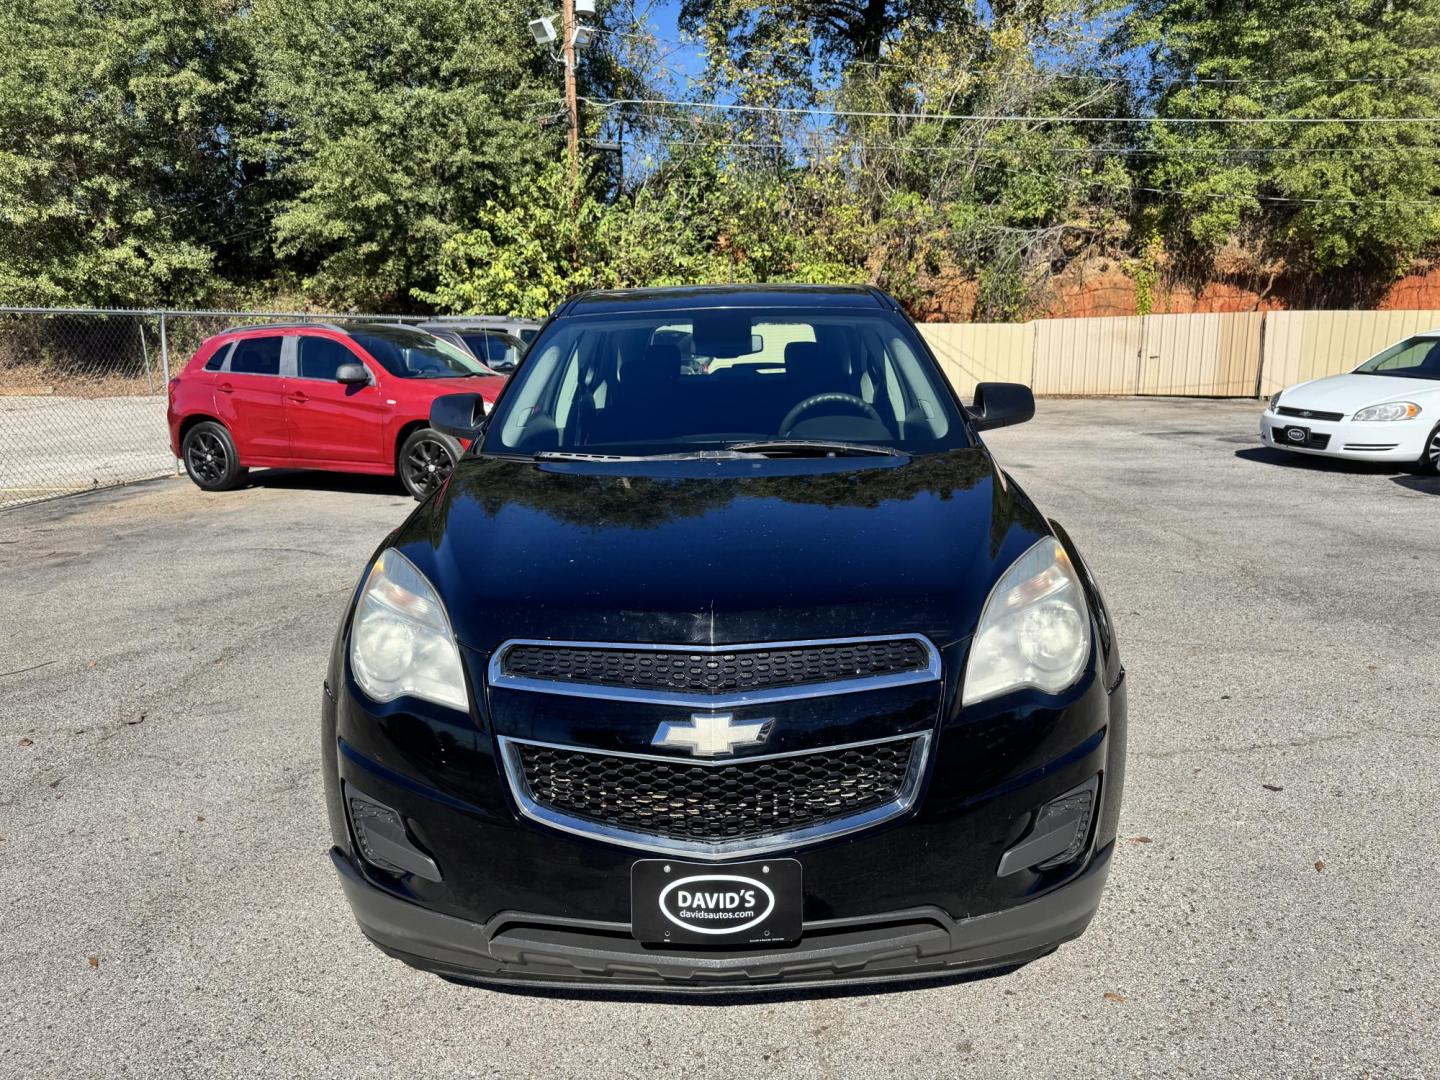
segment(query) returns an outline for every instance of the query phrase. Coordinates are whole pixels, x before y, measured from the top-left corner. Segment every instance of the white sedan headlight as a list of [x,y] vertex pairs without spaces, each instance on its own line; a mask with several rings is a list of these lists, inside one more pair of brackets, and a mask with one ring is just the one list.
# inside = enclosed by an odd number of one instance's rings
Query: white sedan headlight
[[1268,401],[1268,407],[1273,413],[1278,407],[1284,390],[1280,390],[1271,395]]
[[1090,652],[1090,618],[1082,584],[1065,550],[1054,538],[1045,538],[1026,551],[996,583],[986,603],[970,651],[964,682],[963,705],[970,705],[1025,686],[1056,694],[1073,684],[1083,671]]
[[1360,410],[1352,417],[1353,421],[1363,422],[1407,420],[1419,415],[1422,410],[1418,405],[1408,402],[1394,402],[1368,407]]
[[444,606],[432,586],[410,561],[393,549],[383,552],[370,571],[352,621],[350,648],[351,665],[357,683],[373,700],[385,702],[409,695],[466,712],[468,704],[460,657]]

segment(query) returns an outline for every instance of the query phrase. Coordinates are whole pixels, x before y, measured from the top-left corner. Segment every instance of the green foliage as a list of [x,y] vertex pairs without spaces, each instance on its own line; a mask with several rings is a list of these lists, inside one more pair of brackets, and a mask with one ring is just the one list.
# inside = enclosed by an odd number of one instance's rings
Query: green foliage
[[458,233],[445,244],[438,288],[424,297],[444,309],[459,312],[501,312],[538,318],[579,289],[738,282],[841,283],[863,281],[864,234],[854,204],[846,202],[839,174],[798,168],[793,176],[760,176],[732,168],[712,157],[697,156],[686,162],[685,175],[655,181],[607,202],[588,188],[572,203],[564,167],[553,163],[525,193],[487,205],[477,228]]
[[554,92],[553,65],[535,48],[517,48],[529,8],[518,0],[255,0],[250,31],[265,61],[259,95],[261,109],[286,121],[252,139],[247,153],[269,162],[270,182],[281,192],[273,224],[275,254],[303,275],[303,289],[335,304],[377,309],[409,306],[416,292],[434,287],[441,246],[457,229],[475,220],[502,191],[522,192],[534,156],[552,156],[559,147],[558,134],[541,130],[529,114]]
[[232,196],[237,166],[235,149],[225,133],[238,126],[249,76],[249,56],[231,21],[233,5],[225,0],[173,0],[161,6],[144,0],[7,0],[0,15],[0,151],[0,302],[15,304],[116,304],[195,301],[209,296],[216,285],[215,257],[233,250],[230,234],[243,227]]
[[[10,62],[0,69],[0,303],[162,305],[263,301],[282,290],[324,306],[543,314],[578,288],[738,281],[877,282],[918,310],[964,310],[979,318],[1023,317],[1052,275],[1097,253],[1130,268],[1148,310],[1166,271],[1244,266],[1317,280],[1335,274],[1383,285],[1418,257],[1440,254],[1440,125],[1289,123],[1310,118],[1440,116],[1440,0],[904,0],[684,0],[681,24],[706,51],[688,93],[698,102],[744,104],[740,111],[581,107],[586,140],[625,128],[627,181],[613,158],[589,151],[578,192],[565,171],[559,69],[524,29],[533,7],[508,0],[0,0],[0,38]],[[676,96],[660,48],[627,30],[591,41],[579,70],[581,93],[596,97]],[[613,31],[644,24],[637,0],[606,0],[598,18]]]
[[[1440,237],[1440,205],[1436,201],[1437,138],[1435,124],[1293,124],[1213,125],[1157,124],[1150,141],[1161,156],[1148,168],[1144,186],[1162,188],[1163,221],[1168,233],[1210,251],[1240,234],[1257,234],[1274,255],[1318,273],[1340,268],[1372,268],[1383,276],[1395,271]],[[1128,23],[1129,42],[1149,50],[1158,74],[1169,82],[1156,105],[1159,117],[1283,119],[1434,116],[1440,111],[1440,0],[1256,0],[1241,6],[1225,0],[1141,0]],[[1273,153],[1254,154],[1246,147],[1274,147]]]

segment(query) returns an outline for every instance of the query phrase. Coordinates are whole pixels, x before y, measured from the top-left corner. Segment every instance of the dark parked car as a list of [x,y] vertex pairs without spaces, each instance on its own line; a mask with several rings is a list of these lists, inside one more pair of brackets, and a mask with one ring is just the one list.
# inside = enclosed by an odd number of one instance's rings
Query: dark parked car
[[880,980],[1016,966],[1082,934],[1098,906],[1114,848],[1125,761],[1126,684],[1107,608],[1079,552],[992,458],[977,433],[1030,418],[1035,404],[1027,387],[984,383],[965,409],[913,326],[886,294],[865,288],[747,287],[587,293],[561,306],[488,418],[474,394],[437,399],[431,422],[474,443],[445,483],[372,556],[341,623],[324,685],[322,736],[333,862],[362,931],[387,954],[456,980],[696,991]]
[[452,317],[418,324],[419,328],[460,345],[497,372],[508,374],[514,370],[538,330],[540,324],[521,320],[471,319]]
[[506,380],[462,350],[412,327],[360,322],[339,324],[281,324],[237,328],[207,339],[168,388],[168,415],[172,452],[183,461],[190,477],[202,490],[221,491],[238,485],[250,467],[284,467],[399,476],[412,495],[423,497],[447,476],[463,447],[454,437],[431,428],[429,412],[435,398],[460,390],[477,392],[488,409]]

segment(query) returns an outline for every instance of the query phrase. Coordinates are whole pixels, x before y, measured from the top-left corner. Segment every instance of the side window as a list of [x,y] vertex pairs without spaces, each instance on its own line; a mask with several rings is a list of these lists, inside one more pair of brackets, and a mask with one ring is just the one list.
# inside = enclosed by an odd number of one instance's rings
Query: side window
[[481,359],[488,363],[519,362],[513,346],[509,343],[503,335],[495,333],[485,333],[484,354]]
[[237,342],[231,356],[229,370],[233,374],[279,375],[281,354],[283,339],[279,336],[244,339]]
[[334,381],[337,369],[343,364],[360,362],[359,357],[348,349],[342,342],[329,338],[302,335],[298,343],[299,351],[298,370],[299,378]]
[[227,357],[234,347],[234,343],[232,342],[218,348],[207,361],[204,366],[205,371],[215,372],[221,370]]

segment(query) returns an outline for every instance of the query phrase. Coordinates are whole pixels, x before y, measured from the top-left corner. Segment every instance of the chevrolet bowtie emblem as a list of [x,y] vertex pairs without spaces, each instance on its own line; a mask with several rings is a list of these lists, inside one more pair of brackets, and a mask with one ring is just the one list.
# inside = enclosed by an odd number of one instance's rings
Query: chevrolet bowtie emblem
[[736,721],[732,713],[697,713],[692,715],[689,722],[676,723],[666,722],[661,723],[652,741],[653,745],[686,750],[696,756],[715,757],[731,753],[738,747],[763,743],[768,736],[772,720]]

